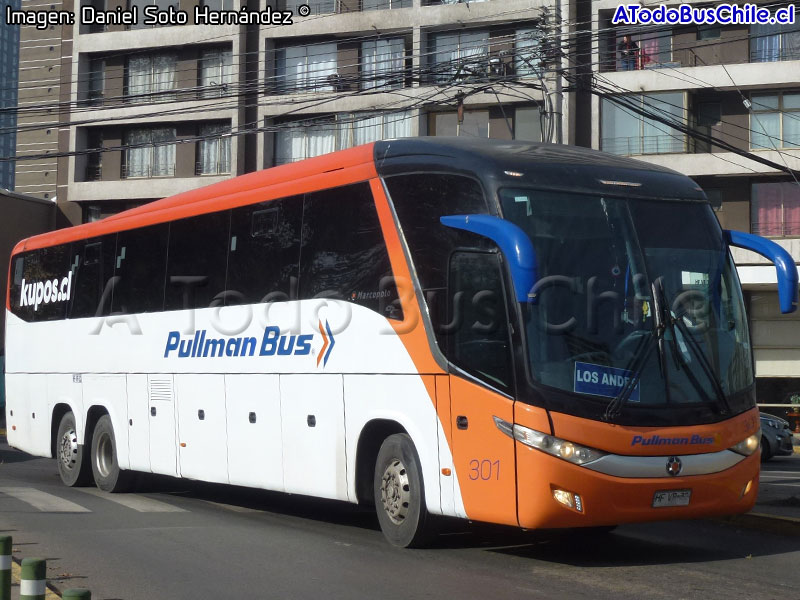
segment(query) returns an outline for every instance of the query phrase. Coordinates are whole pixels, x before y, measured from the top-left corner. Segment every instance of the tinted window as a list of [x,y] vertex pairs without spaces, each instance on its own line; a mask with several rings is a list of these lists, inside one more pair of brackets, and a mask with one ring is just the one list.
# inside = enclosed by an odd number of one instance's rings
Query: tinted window
[[268,301],[282,301],[297,297],[297,292],[303,200],[301,196],[233,209],[231,213],[231,234],[226,299],[226,304],[258,303]]
[[348,300],[376,311],[389,318],[402,318],[388,255],[369,185],[363,183],[305,195],[303,217],[303,236],[300,267],[300,298],[322,297]]
[[169,229],[167,223],[146,228],[120,232],[118,236],[115,263],[116,282],[114,288],[112,307],[112,314],[128,314],[159,311],[163,308],[168,237]]
[[10,286],[10,299],[12,312],[26,321],[41,321],[65,318],[69,298],[73,295],[74,283],[70,274],[70,246],[68,244],[33,251],[17,257],[13,261]]
[[165,310],[174,310],[186,308],[202,308],[211,306],[212,302],[221,303],[224,296],[230,213],[226,211],[184,219],[171,223],[170,227],[167,280],[165,294]]
[[113,279],[116,242],[116,234],[72,243],[72,268],[74,275],[74,294],[71,300],[70,318],[79,318],[108,315],[111,307],[114,283]]
[[498,254],[483,252],[456,252],[451,255],[448,291],[448,325],[443,333],[445,353],[454,364],[488,382],[501,388],[508,388],[511,383],[511,358],[507,324],[508,320],[501,276],[501,265]]
[[[492,248],[491,242],[470,233],[443,226],[439,220],[441,216],[457,214],[487,214],[487,207],[481,187],[477,181],[463,176],[436,174],[413,174],[387,178],[386,183],[407,244],[418,279],[438,338],[444,325],[449,322],[444,294],[447,284],[448,263],[452,252],[458,248]],[[439,339],[440,346],[444,349],[443,342]]]

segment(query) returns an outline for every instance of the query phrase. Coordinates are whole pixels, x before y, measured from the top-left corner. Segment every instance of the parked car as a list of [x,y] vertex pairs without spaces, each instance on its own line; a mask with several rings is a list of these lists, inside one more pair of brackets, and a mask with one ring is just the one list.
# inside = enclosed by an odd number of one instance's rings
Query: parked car
[[762,435],[761,443],[762,453],[761,458],[762,462],[770,459],[775,456],[784,456],[793,454],[793,436],[788,422],[780,417],[767,414],[761,414],[760,416]]

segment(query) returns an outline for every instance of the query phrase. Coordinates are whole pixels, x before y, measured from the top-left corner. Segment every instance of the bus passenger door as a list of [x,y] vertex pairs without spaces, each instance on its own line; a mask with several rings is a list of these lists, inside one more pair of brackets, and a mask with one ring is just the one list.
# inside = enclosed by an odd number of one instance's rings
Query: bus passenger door
[[160,375],[148,375],[149,440],[151,472],[173,476],[178,476],[177,459],[176,429],[174,400],[173,375],[158,374]]
[[451,256],[449,264],[447,302],[447,320],[439,332],[440,344],[451,364],[450,387],[450,410],[453,458],[465,511],[469,519],[517,525],[515,448],[513,439],[496,426],[495,417],[513,423],[513,372],[506,302],[502,282],[500,253],[473,251],[456,251]]
[[343,500],[347,500],[347,490],[343,390],[343,377],[337,374],[302,374],[298,375],[280,375],[281,409],[281,421],[283,445],[284,484],[286,492]]

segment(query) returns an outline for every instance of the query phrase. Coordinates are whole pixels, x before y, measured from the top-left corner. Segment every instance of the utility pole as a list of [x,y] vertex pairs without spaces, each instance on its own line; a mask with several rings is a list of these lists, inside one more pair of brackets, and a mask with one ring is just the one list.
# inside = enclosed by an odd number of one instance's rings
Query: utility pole
[[555,78],[553,110],[554,114],[552,116],[555,120],[556,143],[563,144],[563,110],[564,106],[563,89],[563,80],[564,58],[562,50],[562,28],[563,28],[561,0],[554,0],[553,23],[550,29],[551,41],[550,46],[553,52],[553,60],[551,64],[555,65]]

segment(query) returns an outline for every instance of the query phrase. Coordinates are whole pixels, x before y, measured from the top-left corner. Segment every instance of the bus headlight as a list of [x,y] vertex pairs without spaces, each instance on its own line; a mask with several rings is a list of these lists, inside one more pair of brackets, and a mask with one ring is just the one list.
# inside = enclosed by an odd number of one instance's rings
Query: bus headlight
[[582,446],[514,423],[513,428],[513,437],[522,443],[577,465],[582,465],[596,460],[606,454],[598,450]]
[[761,437],[761,430],[759,429],[756,433],[749,436],[729,449],[730,450],[745,456],[750,456],[758,449]]

